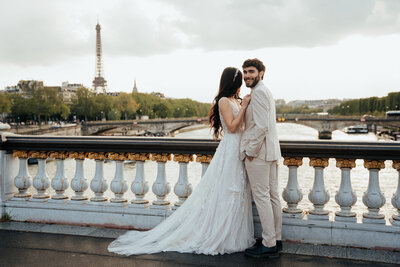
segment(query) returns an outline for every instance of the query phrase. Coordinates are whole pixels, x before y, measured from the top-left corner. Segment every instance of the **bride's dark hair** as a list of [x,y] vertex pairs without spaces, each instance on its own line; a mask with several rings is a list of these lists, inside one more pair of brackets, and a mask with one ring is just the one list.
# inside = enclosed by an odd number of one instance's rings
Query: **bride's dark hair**
[[210,110],[208,119],[210,124],[213,129],[215,139],[218,138],[221,133],[221,120],[219,114],[219,108],[218,101],[223,97],[232,97],[232,96],[236,99],[241,99],[239,96],[239,89],[242,84],[242,73],[239,69],[232,67],[228,67],[224,69],[224,70],[221,76],[218,94],[216,96],[214,99],[212,108]]

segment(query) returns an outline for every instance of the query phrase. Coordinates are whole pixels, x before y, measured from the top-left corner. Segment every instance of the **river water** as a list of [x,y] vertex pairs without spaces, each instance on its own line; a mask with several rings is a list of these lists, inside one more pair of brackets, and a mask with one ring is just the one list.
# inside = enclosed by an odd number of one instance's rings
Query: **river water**
[[[380,187],[386,198],[386,204],[382,207],[382,211],[385,215],[387,220],[394,214],[395,210],[391,204],[391,198],[396,190],[398,175],[397,171],[391,167],[392,161],[385,161],[386,168],[380,171]],[[357,196],[357,201],[352,210],[356,212],[359,222],[362,217],[362,213],[368,211],[362,202],[362,195],[367,190],[368,184],[368,170],[363,167],[363,160],[356,160],[356,168],[352,169],[351,174],[352,186]],[[329,216],[333,217],[335,211],[340,210],[334,199],[337,190],[339,190],[341,173],[340,169],[335,166],[335,159],[329,159],[329,166],[325,168],[324,175],[325,186],[330,195],[330,199],[326,206],[326,209],[332,211]],[[301,125],[290,123],[278,123],[278,135],[281,140],[287,139],[294,140],[318,140],[318,133],[315,129]],[[299,203],[299,207],[305,210],[311,209],[312,205],[308,198],[308,194],[312,187],[314,175],[314,169],[309,166],[309,158],[303,158],[303,165],[298,168],[298,179],[300,187],[303,193],[303,200]],[[171,192],[167,198],[173,203],[178,200],[173,191],[173,187],[178,178],[179,166],[177,162],[170,161],[166,165],[166,171],[167,179],[171,186]],[[376,141],[377,139],[375,135],[371,133],[367,134],[357,134],[349,135],[341,131],[337,130],[332,133],[332,140],[361,141]],[[188,163],[189,180],[194,189],[201,178],[201,164],[194,162]],[[208,128],[184,132],[176,135],[176,138],[201,138],[210,139],[212,136]],[[145,171],[146,179],[151,187],[156,178],[157,172],[157,162],[147,161],[145,164]],[[279,189],[281,193],[286,185],[288,177],[288,168],[283,165],[283,160],[281,158],[279,172]],[[135,175],[135,163],[126,163],[124,166],[125,174],[125,179],[131,184]],[[93,178],[95,169],[95,161],[86,159],[85,162],[85,175],[89,182]],[[115,164],[112,162],[106,162],[104,168],[104,174],[109,184],[113,178],[115,170]],[[75,170],[75,161],[68,158],[65,162],[65,169],[66,175],[69,179],[73,178]],[[47,163],[47,172],[50,178],[54,177],[56,170],[56,161],[51,161]],[[37,165],[29,165],[30,176],[34,177],[37,172]],[[155,196],[151,191],[147,193],[146,198],[151,201],[155,200]],[[133,194],[130,190],[124,195],[130,200],[134,198]],[[109,198],[113,197],[113,193],[109,190],[104,194]],[[73,196],[73,192],[70,188],[66,191],[69,196]],[[94,195],[89,188],[86,193],[90,197]],[[52,194],[54,190],[50,189],[48,191]],[[282,205],[285,206],[285,202],[282,199]],[[32,193],[35,191],[31,189]]]

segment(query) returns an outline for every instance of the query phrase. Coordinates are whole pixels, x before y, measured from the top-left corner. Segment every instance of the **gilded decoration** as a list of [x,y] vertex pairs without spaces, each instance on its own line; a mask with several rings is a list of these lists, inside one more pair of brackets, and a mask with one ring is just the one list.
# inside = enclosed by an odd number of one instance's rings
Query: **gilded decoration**
[[128,158],[127,157],[126,153],[121,153],[112,152],[108,153],[108,159],[116,161],[123,161]]
[[51,151],[50,153],[49,151],[48,157],[50,158],[61,159],[65,159],[69,157],[69,152],[61,151]]
[[385,165],[384,160],[364,160],[364,167],[368,169],[384,169],[385,167]]
[[143,162],[147,160],[150,160],[150,154],[148,153],[127,153],[127,159],[135,161],[141,161]]
[[176,162],[187,163],[193,161],[193,155],[191,154],[174,154],[174,159],[172,159]]
[[49,152],[45,151],[29,151],[28,156],[30,158],[45,159],[49,158],[48,157]]
[[171,154],[167,153],[160,153],[162,154],[156,153],[152,153],[152,161],[162,162],[166,162],[171,160]]
[[345,159],[337,158],[336,161],[336,167],[341,168],[355,168],[356,166],[356,159]]
[[24,158],[28,158],[28,151],[24,151],[14,150],[13,153],[13,157]]
[[84,160],[87,156],[88,158],[88,153],[82,152],[71,152],[69,156],[70,158],[75,159]]
[[107,159],[107,157],[108,153],[102,152],[91,152],[89,153],[88,154],[88,158],[96,160],[103,160]]
[[324,168],[328,166],[329,164],[329,158],[310,158],[310,160],[309,165],[313,167],[322,167]]
[[400,161],[396,160],[394,160],[392,164],[392,167],[397,170],[400,170]]
[[201,154],[197,154],[196,157],[197,155],[196,160],[196,162],[205,163],[210,163],[213,157],[213,155]]
[[285,157],[283,162],[285,166],[296,166],[298,167],[302,165],[303,164],[302,159],[304,158],[300,157]]

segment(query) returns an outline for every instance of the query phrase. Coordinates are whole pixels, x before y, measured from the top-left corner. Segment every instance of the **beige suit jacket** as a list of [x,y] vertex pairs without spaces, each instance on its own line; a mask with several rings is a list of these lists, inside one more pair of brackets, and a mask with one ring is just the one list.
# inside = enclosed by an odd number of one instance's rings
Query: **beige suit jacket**
[[245,130],[242,136],[240,147],[240,156],[242,160],[246,157],[246,153],[250,156],[261,159],[261,160],[270,161],[278,160],[281,156],[280,146],[277,134],[276,123],[276,118],[275,103],[272,95],[269,89],[264,85],[262,81],[259,81],[257,85],[252,89],[251,96],[251,100],[245,115]]

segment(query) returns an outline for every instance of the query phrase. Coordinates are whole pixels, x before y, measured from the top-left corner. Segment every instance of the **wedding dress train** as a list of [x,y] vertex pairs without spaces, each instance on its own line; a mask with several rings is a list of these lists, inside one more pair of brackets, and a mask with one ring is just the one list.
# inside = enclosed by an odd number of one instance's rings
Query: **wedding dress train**
[[[125,255],[146,254],[169,251],[214,255],[242,251],[254,244],[253,223],[250,192],[250,188],[245,177],[244,163],[239,160],[239,147],[242,130],[238,129],[237,133],[230,133],[220,114],[224,135],[207,170],[198,185],[188,199],[169,217],[150,231],[130,231],[124,234],[110,244],[108,250],[112,252]],[[238,107],[231,101],[234,116],[238,115]]]

